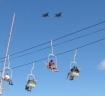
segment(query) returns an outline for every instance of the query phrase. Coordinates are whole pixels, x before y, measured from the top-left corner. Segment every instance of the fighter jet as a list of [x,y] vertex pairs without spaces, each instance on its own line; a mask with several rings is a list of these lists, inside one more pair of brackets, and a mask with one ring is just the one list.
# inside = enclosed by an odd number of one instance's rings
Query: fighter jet
[[57,14],[55,14],[55,17],[61,17],[62,12],[61,12]]
[[44,14],[42,14],[42,17],[48,17],[49,16],[49,12],[48,12]]

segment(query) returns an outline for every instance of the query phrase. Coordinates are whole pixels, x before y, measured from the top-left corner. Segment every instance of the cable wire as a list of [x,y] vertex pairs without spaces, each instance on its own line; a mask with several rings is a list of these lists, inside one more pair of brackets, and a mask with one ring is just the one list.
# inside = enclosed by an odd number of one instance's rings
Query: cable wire
[[99,25],[103,23],[105,23],[105,21],[103,21],[101,22],[90,26],[77,31],[71,33],[58,38],[53,40],[54,41],[55,41],[68,36],[71,35],[75,34],[76,33],[80,32],[93,27]]
[[[80,36],[77,37],[63,42],[53,45],[53,46],[57,46],[61,44],[65,43],[78,39],[91,35],[99,32],[105,30],[105,28],[98,30],[84,35]],[[50,46],[48,47],[46,47],[35,51],[31,52],[18,56],[15,57],[10,59],[10,60],[22,57],[27,55],[32,54],[36,52],[44,50],[50,48]],[[3,61],[0,62],[1,64]]]
[[[9,56],[11,56],[24,52],[32,49],[46,44],[51,42],[49,40],[48,42],[41,44],[38,45],[24,50],[14,53]],[[6,57],[4,57],[0,58],[0,59],[4,59]]]
[[[105,40],[105,38],[101,38],[103,39],[100,39],[96,41],[83,45],[79,47],[74,48],[70,50],[57,54],[56,55],[56,56],[61,55],[67,53],[71,51],[74,51],[75,49],[79,49],[93,44],[101,41]],[[31,62],[29,63],[28,63],[21,65],[11,68],[11,69],[15,69],[21,67],[31,64],[33,63]],[[47,57],[45,58],[43,58],[39,60],[33,62],[38,62],[49,58]],[[2,71],[1,70],[1,72],[2,72]]]
[[[56,41],[63,38],[74,34],[88,29],[96,26],[101,24],[105,23],[105,21],[104,21],[97,23],[88,27],[82,29],[71,33],[60,37],[53,40],[54,41]],[[33,47],[31,47],[27,49],[14,53],[9,56],[11,56],[24,52],[32,49],[46,44],[51,42],[49,41],[44,43],[43,43]],[[6,57],[4,57],[0,58],[0,59],[4,59]]]

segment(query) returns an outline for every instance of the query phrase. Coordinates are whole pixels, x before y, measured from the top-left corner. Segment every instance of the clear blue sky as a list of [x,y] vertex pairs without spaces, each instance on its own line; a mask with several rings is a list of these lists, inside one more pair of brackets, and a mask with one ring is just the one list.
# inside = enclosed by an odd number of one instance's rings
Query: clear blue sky
[[[0,57],[5,56],[5,52],[7,44],[8,36],[10,29],[13,13],[16,14],[10,46],[9,50],[9,54],[12,54],[34,46],[38,45],[57,38],[71,33],[94,24],[101,22],[105,20],[105,0],[0,0]],[[76,61],[81,69],[80,77],[74,79],[74,81],[67,80],[66,77],[70,67],[70,63],[73,59],[74,51],[73,51],[57,56],[58,60],[58,66],[59,72],[57,73],[52,72],[45,67],[44,61],[36,62],[35,67],[33,73],[38,81],[36,87],[30,92],[25,91],[26,80],[27,74],[29,74],[32,66],[31,64],[26,66],[17,68],[18,69],[13,69],[13,80],[14,86],[9,86],[7,82],[3,82],[3,86],[5,89],[2,96],[34,96],[32,95],[39,96],[71,96],[69,95],[76,96],[105,96],[105,62],[103,61],[105,58],[105,40],[85,47],[77,50]],[[54,54],[56,54],[67,51],[86,44],[100,39],[105,38],[105,31],[103,31],[98,33],[70,42],[63,44],[54,47]],[[51,53],[51,48],[38,52],[16,59],[10,60],[11,64],[11,68],[28,63],[39,60],[48,56],[49,53]],[[93,32],[100,29],[105,28],[105,23],[100,25],[78,33],[59,40],[52,43],[57,44],[64,41],[83,35]],[[50,43],[45,45],[25,52],[14,56],[9,58],[11,58],[30,52],[46,47],[50,46]],[[49,17],[44,19],[41,15],[47,12],[49,12]],[[53,15],[60,12],[62,12],[62,17],[57,18]],[[3,63],[0,63],[0,69],[2,70]],[[99,64],[104,70],[100,70],[98,67]]]

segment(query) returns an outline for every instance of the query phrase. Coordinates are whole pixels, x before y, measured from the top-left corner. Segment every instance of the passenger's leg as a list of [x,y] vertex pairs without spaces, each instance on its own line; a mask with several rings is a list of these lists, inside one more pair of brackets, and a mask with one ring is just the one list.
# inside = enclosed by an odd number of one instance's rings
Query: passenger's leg
[[74,78],[74,76],[70,76],[70,80],[73,80]]
[[26,84],[25,88],[28,92],[29,90],[29,86],[28,88]]
[[53,65],[53,69],[54,71],[58,71],[58,70],[55,65]]
[[9,85],[13,85],[12,81],[13,80],[9,79]]
[[31,92],[31,88],[29,88],[30,93]]
[[25,87],[26,90],[28,90],[27,84]]

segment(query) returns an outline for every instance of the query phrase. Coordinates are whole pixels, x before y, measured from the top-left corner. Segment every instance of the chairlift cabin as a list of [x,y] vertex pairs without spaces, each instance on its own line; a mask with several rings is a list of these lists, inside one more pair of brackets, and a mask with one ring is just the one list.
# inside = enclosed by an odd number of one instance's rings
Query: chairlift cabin
[[28,74],[27,77],[27,87],[32,88],[34,88],[36,85],[35,76],[31,74]]
[[27,77],[27,81],[26,88],[32,89],[33,88],[36,86],[36,82],[35,77],[32,73],[32,72],[34,68],[34,64],[33,62],[33,66],[31,70],[31,74],[28,74]]
[[[71,76],[73,80],[74,77],[78,77],[80,72],[79,67],[78,69],[78,65],[75,60],[76,55],[77,51],[75,48],[74,61],[71,61],[70,64],[70,78]],[[73,65],[74,65],[74,66],[73,67]]]
[[51,42],[52,53],[48,55],[48,59],[47,63],[45,63],[47,67],[48,68],[55,72],[57,72],[58,71],[57,66],[57,58],[55,54],[54,56],[52,44],[52,39]]
[[[5,70],[9,70],[11,72],[7,74],[6,74],[3,76],[2,77],[3,80],[9,82],[9,79],[12,79],[12,69],[7,67],[5,67]],[[8,76],[7,77],[7,75],[8,75]]]
[[5,81],[9,82],[9,79],[12,79],[12,70],[9,66],[10,66],[9,55],[8,56],[8,66],[6,68],[5,66],[5,71],[7,71],[9,72],[3,75],[5,76],[2,76],[2,79]]
[[71,70],[70,75],[70,76],[77,77],[78,77],[80,72],[77,66],[77,64],[76,62],[72,62],[70,63],[71,67],[73,63],[73,65],[76,64],[76,66],[74,66],[73,68],[69,68],[71,69],[70,72]]

